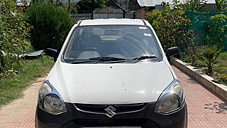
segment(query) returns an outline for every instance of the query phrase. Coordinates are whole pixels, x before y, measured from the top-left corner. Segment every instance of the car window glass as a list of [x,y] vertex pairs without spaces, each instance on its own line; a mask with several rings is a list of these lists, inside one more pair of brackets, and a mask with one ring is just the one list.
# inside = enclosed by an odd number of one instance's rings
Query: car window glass
[[87,59],[97,57],[115,57],[128,59],[132,59],[136,57],[143,56],[156,56],[157,58],[161,58],[160,49],[157,44],[157,40],[154,35],[150,28],[145,26],[124,26],[109,25],[105,26],[83,26],[75,28],[73,32],[63,55],[64,59],[68,60]]

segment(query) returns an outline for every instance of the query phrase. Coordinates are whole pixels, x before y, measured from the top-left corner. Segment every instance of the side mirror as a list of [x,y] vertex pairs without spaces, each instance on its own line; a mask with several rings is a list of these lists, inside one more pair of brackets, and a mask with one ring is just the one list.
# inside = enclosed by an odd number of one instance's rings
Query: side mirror
[[170,56],[174,56],[179,57],[179,48],[177,47],[170,47],[172,48],[168,48],[166,54],[168,60],[170,60]]
[[48,48],[45,50],[46,55],[50,56],[54,58],[54,61],[56,61],[58,56],[58,53],[56,49]]

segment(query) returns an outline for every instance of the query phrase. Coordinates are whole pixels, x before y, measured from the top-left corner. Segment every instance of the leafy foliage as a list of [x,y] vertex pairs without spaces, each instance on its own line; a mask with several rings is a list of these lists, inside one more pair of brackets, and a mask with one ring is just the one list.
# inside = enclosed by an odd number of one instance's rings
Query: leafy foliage
[[63,7],[68,13],[73,14],[77,13],[77,4],[76,6],[77,2],[74,0],[31,0],[32,5],[33,4],[44,3],[48,3],[61,7]]
[[[204,38],[199,38],[200,34],[196,31],[187,29],[191,26],[191,21],[184,17],[184,12],[188,10],[192,11],[203,12],[207,10],[206,2],[205,0],[199,1],[201,0],[189,0],[184,4],[180,4],[178,0],[174,0],[171,6],[166,3],[162,3],[164,9],[160,11],[158,10],[153,10],[146,14],[146,18],[151,24],[155,30],[164,48],[165,49],[172,46],[179,46],[181,53],[181,57],[189,62],[194,66],[207,67],[206,73],[209,75],[215,75],[218,80],[226,83],[226,59],[219,59],[223,48],[223,44],[226,43],[227,26],[226,24],[227,16],[223,14],[216,15],[207,20],[205,25],[204,23],[202,24],[206,27],[206,32]],[[197,17],[197,20],[202,19],[204,17]],[[220,73],[216,73],[217,70]]]
[[58,6],[62,6],[63,5],[63,1],[65,0],[31,0],[32,5],[33,4],[37,3],[35,4],[42,3],[50,3]]
[[110,0],[80,0],[80,2],[79,2],[77,7],[78,13],[92,13],[94,9],[95,10],[97,8],[104,8],[107,6],[104,4]]
[[23,13],[24,8],[20,8],[16,7],[15,2],[12,0],[2,0],[0,4],[0,55],[0,77],[6,76],[9,75],[14,74],[19,70],[20,64],[20,59],[18,55],[19,53],[23,53],[24,52],[28,49],[30,48],[30,44],[26,39],[29,35],[29,24],[25,22],[25,18],[26,18]]
[[214,64],[215,64],[219,61],[217,61],[219,56],[222,52],[222,47],[221,47],[218,45],[204,45],[206,46],[202,46],[202,48],[198,50],[198,54],[197,55],[198,59],[199,59],[205,63],[206,63],[207,67],[207,74],[212,76],[213,74],[213,70]]
[[227,7],[227,1],[225,0],[215,0],[216,5],[218,12],[225,12],[227,10],[226,5]]
[[221,53],[219,57],[218,63],[219,64],[215,65],[214,70],[217,72],[214,77],[216,80],[216,82],[227,85],[227,64],[226,66],[227,60],[227,52],[222,52],[224,53]]
[[168,4],[163,2],[162,5],[163,5],[163,9],[162,11],[156,10],[154,10],[146,14],[146,18],[151,24],[154,28],[165,50],[170,47],[174,46],[178,46],[181,50],[185,51],[185,49],[187,46],[187,42],[188,42],[192,41],[193,31],[189,31],[187,28],[190,24],[190,20],[186,19],[181,15],[185,12],[181,9],[183,8],[177,3],[175,3],[173,8],[171,8]]
[[67,3],[63,4],[62,8],[63,7],[66,11],[67,10],[68,13],[73,14],[77,13],[78,12],[77,9],[77,3],[73,0],[67,0]]
[[225,21],[226,23],[227,17],[227,16],[223,14],[218,14],[214,16],[211,16],[210,21],[207,26],[207,31],[206,29],[207,35],[207,44],[213,45],[214,44],[224,45],[224,39],[227,38],[226,33],[227,35],[227,25],[224,25]]
[[210,21],[207,26],[207,36],[205,41],[206,45],[204,46],[199,50],[198,51],[198,56],[197,54],[198,59],[206,63],[207,67],[207,74],[209,75],[213,75],[213,71],[214,63],[215,65],[218,61],[218,58],[222,51],[224,44],[224,43],[223,39],[227,37],[226,36],[227,26],[222,24],[226,22],[227,16],[222,14],[217,14],[219,15],[211,16]]
[[190,11],[203,12],[207,11],[207,0],[188,0],[184,3],[186,4],[183,4],[183,7],[185,11],[189,10]]
[[72,25],[72,22],[70,18],[68,13],[63,9],[60,7],[56,7],[58,6],[48,3],[41,3],[39,4],[33,4],[29,7],[27,11],[28,21],[33,27],[31,31],[31,40],[32,46],[36,49],[44,49],[49,47],[54,48],[60,50],[65,38],[67,35]]

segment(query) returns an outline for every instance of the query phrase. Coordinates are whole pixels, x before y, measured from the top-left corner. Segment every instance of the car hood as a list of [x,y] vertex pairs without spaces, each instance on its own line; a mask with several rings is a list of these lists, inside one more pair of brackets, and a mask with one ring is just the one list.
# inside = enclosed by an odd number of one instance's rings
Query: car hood
[[163,61],[159,62],[147,62],[131,63],[97,64],[71,64],[65,63],[58,61],[53,68],[50,73],[47,79],[59,93],[65,102],[73,103],[96,104],[123,104],[136,103],[155,102],[163,91],[173,80],[173,75],[170,68],[168,64]]

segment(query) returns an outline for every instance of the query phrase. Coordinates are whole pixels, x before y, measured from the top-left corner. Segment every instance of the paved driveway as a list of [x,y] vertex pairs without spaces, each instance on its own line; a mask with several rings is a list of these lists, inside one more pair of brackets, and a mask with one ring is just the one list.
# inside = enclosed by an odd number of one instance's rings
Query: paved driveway
[[[202,86],[179,70],[174,67],[173,68],[182,84],[184,86],[186,97],[186,103],[187,101],[189,115],[188,116],[188,128],[227,128],[227,103],[217,97],[213,94],[208,91]],[[34,128],[34,117],[36,105],[37,97],[38,90],[42,82],[46,78],[39,78],[36,82],[32,83],[30,87],[24,92],[24,97],[20,99],[16,100],[10,104],[3,107],[0,111],[0,128]]]
[[188,108],[188,114],[189,112],[188,119],[188,128],[227,128],[227,102],[225,102],[210,92],[205,88],[201,85],[199,84],[193,79],[188,76],[184,73],[179,70],[175,67],[172,67],[181,83],[184,87],[186,97],[186,101]]

